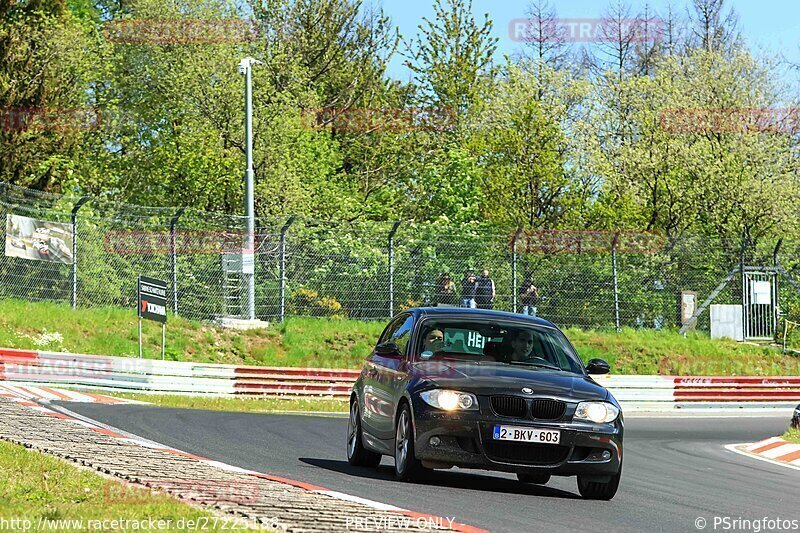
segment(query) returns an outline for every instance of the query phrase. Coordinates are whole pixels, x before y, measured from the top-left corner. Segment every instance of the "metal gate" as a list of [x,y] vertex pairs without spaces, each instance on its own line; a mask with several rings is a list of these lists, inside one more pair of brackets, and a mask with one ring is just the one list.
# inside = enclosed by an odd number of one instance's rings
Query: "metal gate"
[[743,306],[744,336],[746,340],[772,340],[776,332],[778,320],[778,283],[777,272],[762,268],[754,268],[750,270],[746,267],[742,277],[743,287],[742,302]]

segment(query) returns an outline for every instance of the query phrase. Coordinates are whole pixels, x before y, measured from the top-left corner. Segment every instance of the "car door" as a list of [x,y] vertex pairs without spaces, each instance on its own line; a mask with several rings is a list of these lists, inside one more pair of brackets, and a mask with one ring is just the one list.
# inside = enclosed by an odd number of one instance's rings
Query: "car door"
[[408,364],[411,348],[411,341],[414,330],[415,321],[413,315],[406,315],[400,326],[392,335],[390,341],[395,343],[398,347],[402,358],[394,359],[388,364],[383,367],[385,387],[390,399],[389,411],[391,415],[387,421],[386,431],[391,445],[395,436],[394,417],[397,411],[398,404],[406,387],[408,379]]
[[[383,368],[387,361],[373,350],[365,364],[365,375],[364,373],[362,420],[364,430],[370,443],[374,447],[384,447],[383,441],[385,437],[385,417],[390,416],[389,412],[391,405],[390,395],[383,382],[385,375]],[[379,338],[376,347],[389,341],[405,320],[405,316],[400,316],[392,320],[387,326]],[[382,442],[374,442],[375,438]]]
[[407,367],[406,360],[409,343],[413,330],[414,320],[412,314],[402,314],[392,321],[391,326],[381,337],[379,344],[390,342],[397,344],[402,357],[389,357],[373,352],[368,371],[368,379],[372,379],[371,383],[373,387],[371,391],[374,410],[371,414],[370,424],[375,436],[383,442],[390,450],[394,439],[394,416],[399,398],[405,381],[405,375]]

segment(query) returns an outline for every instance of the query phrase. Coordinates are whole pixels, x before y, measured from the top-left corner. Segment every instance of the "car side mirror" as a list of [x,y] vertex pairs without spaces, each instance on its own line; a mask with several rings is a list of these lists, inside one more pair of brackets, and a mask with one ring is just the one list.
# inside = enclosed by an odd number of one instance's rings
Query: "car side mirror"
[[392,358],[401,358],[402,356],[400,349],[396,343],[392,342],[386,342],[377,345],[375,349],[375,353],[383,357]]
[[610,365],[605,361],[601,359],[592,359],[587,362],[586,369],[589,374],[593,374],[597,375],[604,374],[608,374],[610,371]]

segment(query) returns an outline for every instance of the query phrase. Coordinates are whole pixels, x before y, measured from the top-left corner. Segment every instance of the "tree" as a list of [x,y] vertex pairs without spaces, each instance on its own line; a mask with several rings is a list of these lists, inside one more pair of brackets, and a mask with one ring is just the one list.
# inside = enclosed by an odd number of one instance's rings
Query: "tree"
[[663,52],[663,40],[665,32],[662,21],[657,17],[655,12],[647,2],[643,8],[639,17],[635,22],[637,29],[637,36],[635,48],[635,52],[637,57],[638,69],[641,74],[649,75],[656,59]]
[[635,64],[635,58],[636,42],[642,38],[640,34],[641,30],[637,24],[631,24],[632,17],[630,6],[623,0],[614,0],[602,18],[602,22],[597,33],[597,41],[594,45],[594,52],[589,54],[590,66],[595,73],[600,74],[610,71],[614,72],[617,82],[621,83],[626,73],[632,70]]
[[405,64],[414,74],[415,80],[421,92],[421,101],[428,105],[453,110],[458,120],[463,120],[470,109],[484,98],[492,84],[497,69],[493,66],[493,56],[497,48],[498,39],[492,36],[493,23],[486,14],[482,24],[478,23],[472,14],[472,0],[434,0],[435,16],[433,20],[425,18],[419,28],[420,34],[407,46],[409,57]]
[[582,195],[585,190],[568,165],[569,150],[572,146],[565,133],[571,126],[569,114],[571,108],[563,103],[575,97],[576,87],[566,73],[547,70],[548,79],[544,82],[549,88],[548,95],[559,94],[563,99],[540,100],[529,96],[540,91],[539,79],[529,70],[510,65],[474,126],[475,133],[471,141],[472,151],[482,170],[483,190],[482,213],[485,218],[503,226],[522,225],[533,228],[567,227],[581,223],[579,215],[582,205],[590,199]]
[[[725,242],[739,242],[743,233],[754,240],[797,224],[797,217],[792,207],[800,198],[794,133],[785,129],[797,124],[767,124],[757,111],[773,109],[780,99],[770,63],[764,63],[743,52],[727,58],[720,53],[695,50],[686,58],[667,56],[658,63],[654,77],[640,76],[626,80],[620,93],[625,95],[624,105],[632,111],[626,115],[630,134],[623,143],[608,137],[596,155],[597,169],[604,177],[605,187],[601,202],[612,204],[611,212],[630,215],[617,223],[663,232],[673,241],[690,232],[720,237]],[[602,131],[607,123],[615,124],[619,113],[614,108],[600,107],[600,115],[594,120]],[[609,97],[599,93],[600,101],[610,101]],[[767,118],[776,118],[773,112],[765,111]]]
[[263,38],[259,41],[265,56],[270,59],[266,66],[275,88],[291,91],[300,103],[305,95],[297,89],[311,88],[318,98],[317,104],[324,108],[349,109],[353,106],[366,105],[381,100],[385,91],[385,71],[389,60],[396,49],[399,38],[389,19],[383,12],[359,0],[267,0],[263,2],[251,1],[250,6]]
[[522,58],[535,64],[542,63],[554,69],[560,69],[566,67],[570,57],[570,48],[567,42],[565,27],[560,23],[556,10],[547,0],[535,0],[527,7],[527,31],[524,39],[525,47]]
[[690,20],[692,27],[692,42],[694,46],[702,48],[707,52],[729,52],[731,48],[740,44],[740,35],[738,29],[738,17],[732,8],[726,12],[725,0],[692,0],[692,10],[690,14]]
[[90,38],[86,27],[69,12],[64,1],[28,1],[0,0],[0,111],[4,125],[0,129],[0,180],[46,190],[60,190],[76,167],[75,161],[80,159],[83,136],[94,120],[85,108],[91,68],[89,59],[82,50],[90,47]]

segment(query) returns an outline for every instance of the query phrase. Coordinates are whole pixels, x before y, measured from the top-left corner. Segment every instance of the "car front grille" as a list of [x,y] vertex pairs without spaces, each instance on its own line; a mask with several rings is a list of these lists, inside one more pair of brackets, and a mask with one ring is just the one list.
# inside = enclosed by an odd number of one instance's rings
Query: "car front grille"
[[548,465],[556,465],[561,463],[566,460],[570,452],[570,447],[558,445],[554,445],[531,443],[511,442],[488,440],[484,445],[487,456],[492,459],[497,461],[518,464],[539,465],[543,466]]
[[548,399],[535,399],[532,403],[531,411],[533,418],[543,420],[558,420],[563,416],[566,409],[566,405],[563,401]]
[[526,402],[524,398],[509,396],[493,396],[491,399],[491,404],[492,408],[497,415],[514,418],[521,418],[525,417],[527,410]]
[[[492,396],[490,400],[491,406],[494,413],[500,416],[512,418],[528,418],[528,405],[529,401],[522,397],[506,396]],[[566,410],[566,403],[562,401],[551,399],[540,398],[530,400],[530,415],[533,419],[542,420],[558,420],[562,418]]]

